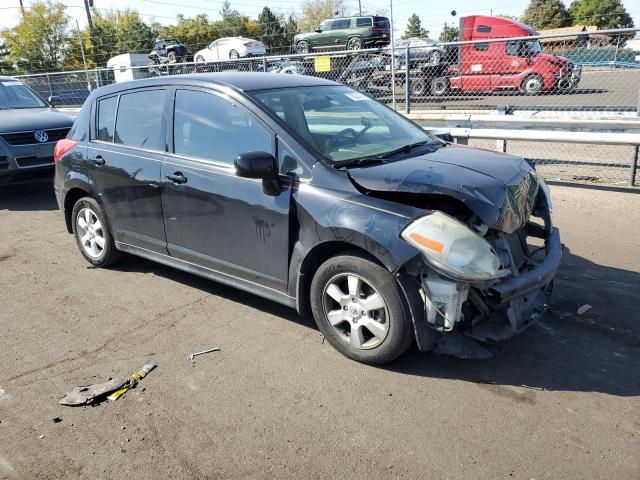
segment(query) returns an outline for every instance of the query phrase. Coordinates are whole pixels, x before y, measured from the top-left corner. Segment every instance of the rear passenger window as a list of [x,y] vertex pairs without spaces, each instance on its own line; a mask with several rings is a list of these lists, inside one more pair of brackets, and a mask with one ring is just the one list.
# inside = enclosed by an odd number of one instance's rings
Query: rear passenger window
[[241,153],[253,151],[273,152],[272,135],[250,115],[240,108],[227,100],[216,95],[200,91],[176,90],[174,121],[174,150],[176,154],[199,158],[207,159],[232,165],[236,157]]
[[334,20],[332,24],[332,29],[342,29],[349,28],[350,26],[350,19],[342,19],[338,20]]
[[356,26],[359,27],[368,27],[372,26],[372,18],[357,18],[356,21]]
[[107,98],[99,101],[98,111],[97,132],[97,140],[111,142],[113,141],[115,114],[118,96]]
[[161,130],[165,95],[165,90],[149,90],[121,95],[119,104],[114,137],[114,143],[139,148],[154,150],[164,150],[164,143]]

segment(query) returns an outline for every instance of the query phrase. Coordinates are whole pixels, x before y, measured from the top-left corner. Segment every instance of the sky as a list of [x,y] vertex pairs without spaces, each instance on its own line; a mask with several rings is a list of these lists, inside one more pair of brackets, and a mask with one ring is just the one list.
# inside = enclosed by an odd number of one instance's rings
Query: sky
[[[528,0],[486,0],[482,2],[475,0],[450,0],[446,2],[429,0],[392,0],[393,4],[393,21],[397,32],[403,33],[410,15],[414,12],[420,16],[423,28],[429,31],[431,37],[437,38],[445,23],[458,23],[458,17],[473,14],[500,14],[520,16],[528,4]],[[220,19],[219,13],[223,0],[94,0],[95,8],[106,10],[132,8],[137,9],[146,21],[156,21],[165,24],[174,22],[177,14],[182,12],[187,18],[204,12],[213,20]],[[300,8],[301,0],[231,0],[231,7],[252,18],[256,18],[264,6],[268,5],[276,14],[288,15],[295,12]],[[0,29],[14,26],[20,20],[19,0],[0,0]],[[379,13],[390,16],[390,0],[362,0],[363,12],[372,14]],[[61,0],[67,7],[68,14],[79,21],[81,27],[87,23],[83,0]],[[633,19],[636,26],[640,26],[640,0],[622,0]],[[353,11],[345,13],[357,13],[358,0],[345,0]],[[32,0],[23,0],[24,5],[28,7]],[[451,10],[457,11],[457,17],[451,17]]]

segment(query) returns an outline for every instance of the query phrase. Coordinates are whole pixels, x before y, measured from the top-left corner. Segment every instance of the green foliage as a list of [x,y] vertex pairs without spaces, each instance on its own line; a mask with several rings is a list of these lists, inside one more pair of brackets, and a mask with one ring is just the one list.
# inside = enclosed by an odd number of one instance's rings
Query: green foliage
[[429,32],[422,28],[420,19],[418,15],[414,13],[409,17],[407,27],[403,36],[404,39],[415,37],[422,38],[427,37]]
[[160,27],[160,37],[172,36],[178,39],[188,47],[189,51],[193,54],[197,51],[204,48],[210,43],[221,36],[218,26],[218,22],[211,22],[206,14],[199,14],[195,17],[191,18],[186,18],[182,15],[177,16],[177,24]]
[[575,0],[570,4],[569,13],[574,25],[594,25],[601,29],[630,28],[634,26],[633,20],[620,0]]
[[268,50],[275,53],[276,49],[280,50],[283,46],[285,39],[285,31],[280,18],[273,14],[269,7],[265,6],[258,17],[258,23],[260,31],[260,39],[265,45]]
[[446,25],[446,23],[439,36],[439,40],[442,42],[450,42],[458,40],[459,34],[459,28],[453,25]]
[[571,20],[568,12],[561,0],[531,0],[522,17],[522,22],[538,30],[558,28],[566,27],[571,25]]
[[158,32],[142,20],[136,10],[126,9],[122,11],[112,11],[105,13],[93,11],[93,29],[89,32],[90,40],[90,47],[88,55],[97,66],[104,66],[109,58],[119,54],[137,52],[150,52]]
[[14,73],[14,71],[12,63],[9,59],[9,51],[4,42],[0,41],[0,75],[6,75]]
[[302,6],[302,14],[299,19],[298,24],[301,31],[306,32],[315,30],[323,20],[334,18],[336,13],[340,16],[344,15],[345,11],[345,4],[344,0],[304,0]]
[[3,31],[2,36],[8,50],[7,61],[11,64],[16,64],[21,71],[30,71],[55,70],[62,67],[67,47],[70,27],[70,20],[65,11],[65,6],[61,3],[51,0],[43,0],[32,3],[30,8],[25,11],[23,17],[15,27]]
[[252,25],[248,17],[241,15],[237,10],[232,9],[229,1],[225,0],[221,9],[219,12],[222,18],[222,22],[216,22],[221,37],[242,36],[249,36],[249,37],[258,33],[255,23]]

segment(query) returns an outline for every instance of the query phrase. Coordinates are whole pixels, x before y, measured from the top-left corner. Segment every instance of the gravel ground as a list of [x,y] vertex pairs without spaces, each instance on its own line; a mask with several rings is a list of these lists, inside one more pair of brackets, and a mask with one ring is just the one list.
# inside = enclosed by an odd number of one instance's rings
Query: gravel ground
[[[0,199],[0,479],[121,478],[301,478],[636,479],[640,477],[640,226],[640,194],[554,186],[555,221],[561,228],[567,249],[557,281],[552,314],[519,336],[496,347],[493,359],[466,361],[413,350],[386,368],[372,368],[347,360],[325,343],[313,323],[277,304],[133,257],[113,270],[89,269],[66,232],[48,184],[1,189]],[[71,387],[129,373],[154,358],[160,366],[116,403],[84,408],[61,407],[57,401]],[[213,345],[222,349],[189,363],[187,354]],[[586,302],[594,307],[579,316],[575,311]]]

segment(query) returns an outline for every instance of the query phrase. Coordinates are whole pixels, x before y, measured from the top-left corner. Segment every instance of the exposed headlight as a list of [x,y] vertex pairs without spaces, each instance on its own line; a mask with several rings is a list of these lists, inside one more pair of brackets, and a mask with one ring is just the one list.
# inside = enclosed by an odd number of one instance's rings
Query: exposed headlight
[[509,274],[509,270],[503,270],[499,259],[493,252],[489,243],[463,223],[439,211],[436,211],[414,221],[404,229],[401,235],[405,240],[423,253],[429,263],[438,271],[453,278],[474,281],[495,279]]
[[554,211],[553,210],[553,206],[550,193],[550,190],[543,177],[539,172],[536,172],[538,184],[543,193],[550,212]]

